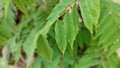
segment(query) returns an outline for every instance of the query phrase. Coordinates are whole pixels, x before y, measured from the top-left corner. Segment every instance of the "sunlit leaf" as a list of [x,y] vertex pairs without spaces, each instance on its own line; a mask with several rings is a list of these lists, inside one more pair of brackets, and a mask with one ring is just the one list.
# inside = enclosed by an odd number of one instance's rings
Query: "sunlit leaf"
[[46,34],[49,30],[53,23],[59,18],[62,13],[64,13],[64,12],[67,8],[68,6],[72,4],[75,0],[62,0],[61,2],[56,5],[50,14],[47,19],[48,20],[46,25],[42,30],[41,32],[40,30],[40,34]]
[[85,26],[90,30],[91,33],[93,30],[93,28],[94,24],[96,28],[97,27],[99,15],[100,15],[100,1],[98,0],[80,0],[79,3],[81,11],[83,18]]

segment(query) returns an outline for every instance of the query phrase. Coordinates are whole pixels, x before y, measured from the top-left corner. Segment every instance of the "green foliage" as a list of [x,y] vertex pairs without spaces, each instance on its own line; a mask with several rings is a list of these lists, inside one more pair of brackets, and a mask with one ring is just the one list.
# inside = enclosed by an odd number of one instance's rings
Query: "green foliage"
[[116,0],[0,0],[0,68],[4,68],[19,67],[24,68],[18,63],[23,63],[25,68],[118,68],[120,67],[119,62],[120,64],[120,51],[119,53],[120,45],[120,3],[115,1],[118,1]]
[[50,46],[49,45],[48,41],[47,40],[44,36],[40,36],[39,40],[38,38],[37,51],[41,56],[46,58],[51,61],[53,53],[53,52]]
[[92,32],[93,30],[93,26],[94,24],[96,28],[97,27],[99,15],[100,13],[100,2],[99,1],[101,0],[83,0],[79,1],[80,5],[79,3],[81,10],[81,11],[83,18],[85,26]]
[[58,47],[63,54],[64,54],[65,50],[66,50],[67,42],[66,30],[63,22],[58,20],[56,23],[55,28],[55,38],[58,45]]

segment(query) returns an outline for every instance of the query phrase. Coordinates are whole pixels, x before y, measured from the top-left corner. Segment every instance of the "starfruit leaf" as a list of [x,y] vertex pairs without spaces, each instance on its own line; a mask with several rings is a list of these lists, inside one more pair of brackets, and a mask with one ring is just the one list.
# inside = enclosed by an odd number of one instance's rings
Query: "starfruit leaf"
[[[5,37],[7,38],[12,37],[12,32],[11,27],[6,23],[4,23],[0,25],[0,34],[1,34]],[[7,28],[7,29],[6,30],[6,28]]]
[[73,25],[75,28],[75,36],[78,34],[79,30],[79,16],[78,11],[76,7],[73,7],[72,10],[71,14],[73,21],[74,25]]
[[79,68],[77,67],[84,68],[89,68],[96,65],[100,64],[100,61],[96,58],[99,58],[102,54],[98,52],[97,53],[93,52],[95,53],[89,53],[85,55],[80,59],[78,64],[75,65],[75,68]]
[[104,68],[109,68],[110,67],[107,61],[106,60],[102,60],[102,62],[101,66]]
[[37,50],[38,54],[44,58],[48,59],[50,62],[52,61],[53,51],[51,47],[49,45],[48,41],[44,36],[40,35],[37,42]]
[[62,53],[63,55],[66,49],[67,43],[67,39],[66,30],[64,25],[62,21],[58,20],[55,25],[55,37],[58,47]]
[[14,62],[18,62],[20,58],[21,54],[21,42],[17,43],[19,42],[16,42],[16,36],[12,38],[10,38],[9,45],[10,51],[14,56],[14,58],[12,58],[16,61]]
[[34,9],[33,5],[32,0],[23,0],[23,3],[28,6],[30,7],[30,9],[34,10]]
[[82,62],[76,65],[75,64],[75,68],[79,68],[77,67],[84,68],[88,68],[93,67],[100,64],[100,61],[95,59],[94,60],[90,60],[85,62]]
[[14,2],[19,9],[25,14],[28,15],[27,10],[24,3],[23,4],[22,0],[14,0]]
[[37,28],[33,30],[32,30],[30,34],[28,36],[30,37],[27,37],[27,38],[23,44],[23,49],[27,56],[27,66],[25,67],[29,68],[30,65],[32,60],[33,55],[37,46],[36,43],[36,39],[38,38],[35,37],[37,33]]
[[79,3],[82,15],[84,22],[84,24],[90,31],[92,34],[93,29],[94,24],[96,28],[97,26],[100,13],[100,1],[98,0],[80,0]]
[[0,34],[0,46],[5,44],[7,38],[3,36]]
[[79,31],[76,39],[78,45],[82,48],[84,43],[84,40],[82,35],[83,35],[81,31]]
[[59,68],[59,66],[60,56],[59,55],[53,59],[52,63],[51,63],[47,65],[46,64],[46,68]]
[[67,36],[67,40],[70,45],[71,49],[73,49],[73,45],[77,32],[76,27],[78,27],[74,24],[78,22],[73,21],[73,18],[71,14],[70,13],[66,13],[64,17],[63,23],[64,22]]
[[36,57],[32,66],[32,68],[42,68],[42,61],[40,57],[37,57],[37,59]]
[[108,56],[110,56],[120,48],[120,41],[116,42],[112,47],[111,45],[110,50]]
[[57,4],[50,14],[47,19],[48,20],[46,25],[45,26],[40,32],[40,34],[44,34],[43,35],[47,33],[48,33],[49,30],[53,23],[59,18],[62,13],[64,13],[64,12],[67,8],[68,7],[73,3],[76,1],[74,0],[62,0],[61,2]]
[[6,19],[9,8],[10,4],[10,0],[6,0],[5,3],[5,17]]
[[91,39],[91,35],[90,31],[84,28],[85,29],[80,31],[82,34],[82,36],[84,43],[88,44],[89,42],[90,44]]

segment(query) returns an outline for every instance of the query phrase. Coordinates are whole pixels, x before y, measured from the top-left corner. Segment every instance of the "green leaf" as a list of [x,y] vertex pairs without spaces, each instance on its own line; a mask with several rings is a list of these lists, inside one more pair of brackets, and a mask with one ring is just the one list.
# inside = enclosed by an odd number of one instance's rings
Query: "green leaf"
[[[113,19],[111,14],[109,14],[105,17],[107,18],[101,18],[104,19],[101,23],[97,31],[96,37],[97,35],[97,37],[101,35],[99,43],[99,45],[103,44],[103,48],[105,48],[109,47],[109,46],[114,44],[114,42],[118,39],[120,35],[120,31],[118,30],[120,30],[118,26],[114,21],[114,19]],[[106,31],[107,33],[108,34],[105,33]],[[112,30],[111,28],[112,26]],[[112,36],[112,40],[111,38]],[[108,22],[110,23],[107,23]]]
[[64,17],[63,23],[64,22],[67,33],[66,32],[67,36],[67,40],[73,50],[73,45],[75,38],[75,28],[72,17],[69,13],[66,13]]
[[34,9],[33,5],[32,0],[23,0],[22,2],[26,5],[31,9],[34,10]]
[[105,57],[105,59],[102,59],[101,66],[102,64],[102,68],[119,68],[119,62],[117,57],[114,53],[111,57],[107,58],[107,61]]
[[93,66],[94,67],[96,65],[100,64],[100,62],[101,61],[97,60],[93,59],[95,60],[91,60],[84,62],[80,62],[79,64],[75,65],[75,68],[79,68],[77,67],[82,68],[89,68]]
[[40,35],[37,42],[37,51],[39,55],[47,59],[51,62],[52,61],[53,51],[51,47],[49,45],[48,41],[44,36]]
[[11,1],[10,0],[6,0],[5,3],[5,18],[6,18],[8,11],[10,4]]
[[53,23],[59,18],[62,13],[64,13],[64,12],[67,8],[68,7],[76,0],[62,0],[61,2],[57,4],[50,14],[47,19],[48,20],[46,25],[45,26],[40,32],[40,34],[44,34],[48,33],[49,30]]
[[40,57],[36,58],[35,59],[35,60],[32,66],[34,68],[42,68],[42,61]]
[[84,62],[97,58],[101,56],[101,53],[97,52],[98,53],[88,53],[88,54],[83,56],[80,60],[80,62]]
[[[97,50],[98,51],[93,51],[96,50],[92,48],[92,49],[87,50],[86,55],[83,55],[81,59],[80,59],[78,64],[75,65],[75,68],[79,67],[82,68],[88,68],[93,67],[101,63],[100,62],[98,59],[99,58],[102,56],[102,53]],[[92,51],[90,52],[87,51]],[[89,46],[89,48],[90,48],[90,47]],[[96,46],[96,48],[97,48],[97,47]]]
[[84,42],[83,37],[81,32],[80,30],[76,38],[77,43],[82,49]]
[[106,60],[102,60],[102,64],[101,64],[103,68],[110,68],[110,67]]
[[25,14],[27,15],[27,10],[25,6],[25,5],[22,0],[14,0],[14,2],[19,9]]
[[59,68],[59,66],[60,56],[55,57],[52,61],[52,63],[49,63],[47,66],[46,64],[46,68]]
[[82,38],[85,44],[86,42],[86,44],[90,43],[91,39],[91,34],[89,30],[85,28],[83,28],[85,29],[80,31],[82,34]]
[[79,20],[79,16],[78,11],[76,7],[73,7],[72,9],[71,16],[73,20],[73,24],[75,25],[73,25],[75,29],[75,35],[73,36],[76,36],[78,34],[79,30],[79,22],[80,24]]
[[90,30],[91,33],[93,30],[93,29],[94,24],[96,28],[97,27],[99,15],[100,15],[100,4],[99,0],[80,0],[79,3],[82,15],[85,26]]
[[[100,38],[98,46],[99,45],[101,45],[103,49],[108,49],[109,46],[110,48],[110,52],[109,57],[111,53],[112,54],[116,49],[116,47],[115,48],[114,50],[114,46],[115,44],[118,48],[119,46],[116,45],[116,43],[118,39],[119,41],[120,34],[120,30],[118,21],[120,20],[117,18],[120,18],[119,14],[116,12],[119,12],[120,10],[118,7],[119,6],[113,3],[110,3],[112,2],[107,0],[107,1],[102,0],[101,3],[102,7],[101,5],[101,13],[99,21],[100,21],[99,27],[98,27],[96,35],[97,39],[99,37]],[[111,50],[112,48],[110,47],[113,47],[113,51]],[[104,5],[107,3],[109,5]]]
[[109,55],[107,56],[110,56],[120,48],[120,43],[119,38],[118,40],[114,45],[110,47]]
[[22,47],[20,40],[18,44],[16,41],[16,36],[12,38],[10,38],[9,44],[10,52],[12,53],[13,57],[13,58],[15,61],[16,64],[19,60],[21,55],[21,45]]
[[[6,23],[4,23],[0,25],[0,34],[7,38],[12,37],[12,32],[11,34],[12,30],[11,27]],[[6,28],[7,28],[7,29],[6,30]]]
[[58,20],[55,25],[55,38],[58,45],[58,47],[62,53],[63,55],[66,49],[67,43],[67,39],[66,30],[64,25],[62,21]]
[[[30,66],[32,59],[34,53],[37,46],[36,44],[37,44],[36,40],[37,40],[36,36],[37,32],[36,33],[37,29],[33,29],[35,30],[32,30],[30,34],[28,35],[23,44],[23,49],[25,52],[27,56],[27,68]],[[23,40],[23,39],[22,38],[22,40]]]
[[6,40],[6,37],[5,37],[0,34],[0,46],[5,44]]
[[67,31],[67,40],[70,45],[71,49],[73,49],[73,44],[75,40],[78,33],[79,27],[79,20],[77,10],[75,7],[73,8],[71,13],[67,13],[65,14],[63,22],[64,22],[66,31]]

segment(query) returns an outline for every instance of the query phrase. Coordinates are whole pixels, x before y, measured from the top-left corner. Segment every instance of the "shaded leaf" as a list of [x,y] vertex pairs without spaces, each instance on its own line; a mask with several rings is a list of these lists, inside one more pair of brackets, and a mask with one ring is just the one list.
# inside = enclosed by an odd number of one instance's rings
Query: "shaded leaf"
[[65,50],[66,50],[67,43],[67,39],[66,30],[64,25],[62,21],[58,20],[55,25],[55,38],[58,45],[58,47],[63,54],[64,54]]
[[40,35],[38,40],[37,43],[37,51],[39,55],[49,60],[50,61],[52,61],[53,51],[51,47],[49,45],[48,41],[44,36]]

